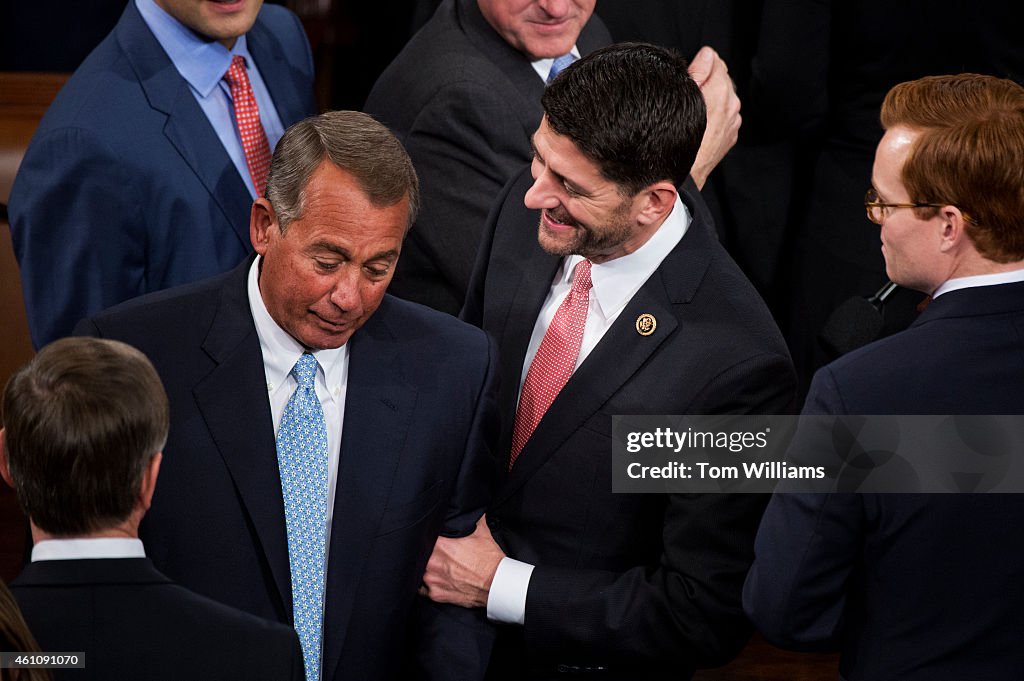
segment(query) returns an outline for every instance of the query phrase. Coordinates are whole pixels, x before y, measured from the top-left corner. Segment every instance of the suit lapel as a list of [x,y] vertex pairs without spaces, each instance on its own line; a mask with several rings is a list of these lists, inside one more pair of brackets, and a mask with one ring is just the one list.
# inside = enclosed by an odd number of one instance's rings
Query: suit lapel
[[257,66],[269,91],[281,121],[285,128],[309,115],[306,109],[309,93],[301,91],[300,84],[306,81],[293,74],[288,61],[282,52],[280,44],[274,37],[268,27],[258,18],[246,36],[247,47]]
[[476,0],[456,0],[455,7],[457,22],[469,40],[479,52],[495,64],[512,85],[522,100],[522,106],[511,107],[520,114],[527,135],[532,135],[543,114],[543,110],[540,102],[544,87],[543,81],[524,55],[508,44],[487,22],[481,13]]
[[211,125],[191,93],[188,85],[177,71],[135,7],[130,1],[115,30],[120,45],[137,76],[151,107],[167,116],[164,132],[167,139],[193,171],[208,191],[210,200],[220,207],[226,221],[233,229],[246,251],[251,251],[248,223],[237,220],[232,216],[248,215],[253,201],[244,181],[239,175]]
[[242,504],[250,520],[269,567],[281,601],[282,612],[291,614],[292,604],[284,508],[277,461],[275,438],[259,341],[249,308],[246,287],[248,271],[253,257],[232,271],[223,288],[215,317],[202,347],[218,366],[192,389],[197,406],[233,480]]
[[386,297],[381,306],[351,340],[345,410],[327,576],[324,630],[323,679],[334,679],[337,671],[361,576],[366,569],[372,569],[367,560],[385,509],[416,404],[417,391],[405,382],[401,370],[400,344],[388,324],[391,301]]

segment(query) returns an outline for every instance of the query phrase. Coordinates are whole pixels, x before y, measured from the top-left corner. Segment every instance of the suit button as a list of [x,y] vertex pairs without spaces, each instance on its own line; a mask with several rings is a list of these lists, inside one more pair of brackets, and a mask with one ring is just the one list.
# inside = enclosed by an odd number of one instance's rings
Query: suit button
[[501,525],[501,519],[497,517],[487,516],[487,526],[493,531],[500,529]]

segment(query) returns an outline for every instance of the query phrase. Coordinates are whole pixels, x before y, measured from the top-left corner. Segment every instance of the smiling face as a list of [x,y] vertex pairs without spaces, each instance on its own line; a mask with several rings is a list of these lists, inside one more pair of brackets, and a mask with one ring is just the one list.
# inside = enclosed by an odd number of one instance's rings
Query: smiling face
[[[902,286],[930,294],[948,277],[942,252],[943,218],[939,212],[929,219],[918,218],[913,208],[884,208],[881,228],[882,251],[886,264],[886,271],[889,278]],[[877,149],[872,174],[872,184],[883,203],[914,203],[903,183],[901,171],[919,133],[904,126],[895,126],[886,131]]]
[[561,256],[579,254],[598,264],[622,256],[639,248],[657,230],[657,225],[643,225],[638,218],[642,196],[624,197],[617,184],[603,177],[597,165],[583,154],[569,138],[552,131],[545,116],[533,138],[534,156],[531,168],[534,184],[525,195],[524,202],[527,207],[541,211],[538,240],[543,249],[552,254]]
[[554,58],[568,53],[576,41],[583,27],[593,13],[596,0],[478,0],[478,5],[485,19],[511,46],[523,53],[532,61],[544,58]]
[[341,347],[379,306],[393,274],[408,223],[409,200],[407,196],[393,206],[375,207],[350,174],[325,160],[313,173],[303,192],[302,215],[290,223],[282,235],[271,204],[262,198],[254,204],[250,229],[254,248],[262,257],[259,288],[268,311],[277,324],[305,347],[314,350]]
[[210,40],[216,40],[229,49],[233,47],[236,39],[250,30],[254,23],[264,0],[155,0],[156,4],[181,23],[200,36]]

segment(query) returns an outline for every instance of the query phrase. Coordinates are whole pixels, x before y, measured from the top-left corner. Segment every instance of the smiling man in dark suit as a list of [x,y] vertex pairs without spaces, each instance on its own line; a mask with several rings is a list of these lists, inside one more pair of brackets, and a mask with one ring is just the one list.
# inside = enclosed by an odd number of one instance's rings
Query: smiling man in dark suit
[[[158,567],[186,586],[250,612],[297,626],[303,643],[309,679],[401,679],[410,619],[428,605],[416,593],[436,536],[470,534],[489,496],[493,464],[489,450],[496,359],[484,333],[451,317],[384,294],[418,203],[418,184],[411,162],[396,137],[364,113],[330,112],[294,125],[283,137],[274,156],[266,195],[252,206],[251,238],[258,256],[220,277],[125,303],[81,325],[80,331],[127,340],[152,358],[167,387],[173,418],[159,486],[142,531]],[[438,636],[447,651],[432,671],[454,670],[455,678],[471,678],[451,656],[458,635]]]
[[740,588],[752,556],[753,537],[764,500],[755,495],[612,494],[612,415],[652,414],[774,413],[788,408],[795,380],[784,344],[763,303],[717,241],[705,207],[688,176],[705,127],[704,101],[681,56],[649,45],[625,44],[595,51],[563,71],[543,94],[544,117],[533,137],[532,179],[525,171],[508,184],[492,215],[463,316],[497,338],[501,353],[501,451],[507,471],[486,518],[470,538],[439,540],[425,578],[425,593],[439,601],[484,608],[501,625],[488,676],[495,679],[544,679],[570,673],[618,679],[688,678],[696,667],[723,663],[737,652],[750,633],[740,606]]
[[117,341],[75,337],[50,344],[8,382],[3,395],[4,424],[0,434],[0,474],[11,485],[30,520],[33,538],[32,561],[11,586],[30,628],[44,651],[81,652],[85,669],[61,670],[55,678],[100,680],[142,678],[165,681],[186,677],[208,681],[228,681],[239,678],[273,681],[297,681],[304,677],[301,649],[294,630],[236,610],[182,588],[155,569],[138,537],[138,525],[150,506],[168,431],[168,400],[153,365],[137,350]]
[[[253,199],[261,195],[269,153],[288,126],[315,112],[312,57],[300,20],[287,9],[258,0],[130,0],[114,29],[77,69],[45,115],[20,166],[9,200],[12,240],[20,267],[30,330],[35,347],[69,334],[79,320],[129,298],[221,273],[239,264],[251,251],[248,235],[248,214]],[[225,76],[238,61],[239,87],[233,87]]]
[[[879,225],[887,275],[896,283],[932,296],[932,301],[908,329],[846,355],[816,372],[803,413],[813,415],[1022,414],[1024,375],[1024,165],[1024,88],[1011,80],[973,74],[928,77],[899,84],[887,93],[880,118],[885,131],[876,151],[867,206],[869,219]],[[756,559],[744,588],[744,607],[767,639],[780,646],[802,650],[841,649],[840,672],[847,681],[878,679],[957,681],[961,679],[1016,680],[1024,667],[1024,649],[1018,644],[1024,627],[1024,554],[1020,539],[1024,516],[1024,494],[813,494],[775,493],[757,535]]]

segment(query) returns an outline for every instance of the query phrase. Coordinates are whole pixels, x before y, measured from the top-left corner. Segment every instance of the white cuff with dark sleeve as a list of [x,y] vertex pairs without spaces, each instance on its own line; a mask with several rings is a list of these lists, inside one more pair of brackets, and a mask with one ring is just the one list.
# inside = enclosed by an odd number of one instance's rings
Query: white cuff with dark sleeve
[[488,596],[486,608],[488,619],[498,622],[523,625],[525,621],[525,609],[528,587],[534,566],[505,556],[500,562],[494,576]]

